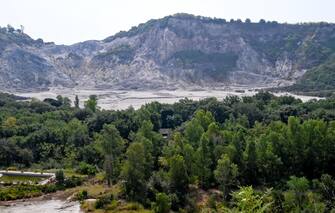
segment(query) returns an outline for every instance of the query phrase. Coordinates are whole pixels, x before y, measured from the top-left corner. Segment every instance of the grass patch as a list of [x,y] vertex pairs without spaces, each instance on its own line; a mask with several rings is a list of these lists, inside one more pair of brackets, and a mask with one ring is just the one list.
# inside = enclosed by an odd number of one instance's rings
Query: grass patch
[[25,198],[29,198],[39,196],[46,193],[49,193],[57,191],[57,187],[54,185],[42,185],[44,186],[38,185],[11,185],[13,186],[1,187],[0,190],[0,200],[3,201],[20,199]]
[[77,191],[81,191],[86,190],[88,194],[89,198],[98,198],[103,195],[108,194],[112,194],[115,198],[119,194],[121,189],[120,188],[118,185],[113,185],[115,186],[108,187],[104,185],[91,185],[91,184],[89,185],[76,187],[75,190]]
[[30,183],[30,182],[38,184],[37,183],[39,182],[45,179],[45,178],[38,177],[22,176],[16,176],[4,175],[0,177],[0,182],[11,183],[15,183],[13,182],[20,183]]

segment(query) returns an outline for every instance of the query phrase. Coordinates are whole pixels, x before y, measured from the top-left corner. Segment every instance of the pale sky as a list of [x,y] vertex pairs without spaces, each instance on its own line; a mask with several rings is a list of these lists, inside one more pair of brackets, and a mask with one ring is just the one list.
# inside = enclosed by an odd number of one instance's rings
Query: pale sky
[[35,39],[40,38],[46,41],[53,41],[59,44],[71,44],[85,40],[96,39],[103,39],[122,30],[127,30],[134,26],[147,21],[153,18],[159,18],[181,12],[210,17],[224,18],[228,20],[232,18],[236,19],[239,18],[243,20],[249,18],[253,21],[258,21],[262,18],[268,20],[275,20],[281,22],[295,23],[300,22],[318,22],[320,21],[335,22],[335,0],[0,0],[0,26],[4,27],[10,24],[16,28],[22,25],[25,27],[25,32]]

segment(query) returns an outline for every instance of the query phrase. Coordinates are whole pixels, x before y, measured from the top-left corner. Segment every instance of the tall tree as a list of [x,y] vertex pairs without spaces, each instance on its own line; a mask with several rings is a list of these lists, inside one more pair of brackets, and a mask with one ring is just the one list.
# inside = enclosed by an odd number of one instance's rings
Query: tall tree
[[254,140],[250,141],[249,142],[246,149],[244,153],[244,172],[245,182],[249,184],[256,184],[257,182],[257,161],[256,146]]
[[85,107],[86,109],[90,109],[92,112],[96,112],[97,108],[97,102],[98,104],[97,96],[95,95],[90,95],[88,100],[86,101],[85,102]]
[[215,121],[213,116],[211,112],[202,110],[198,110],[195,114],[194,119],[198,120],[205,131],[207,131],[209,125]]
[[153,169],[154,163],[154,159],[152,154],[153,152],[153,145],[151,141],[142,135],[141,134],[137,134],[135,137],[134,143],[135,142],[140,143],[144,146],[145,162],[145,178],[150,178]]
[[230,191],[231,187],[237,183],[238,169],[237,165],[231,162],[230,158],[226,155],[222,155],[221,159],[218,160],[218,164],[216,170],[214,171],[214,175],[217,182],[219,183],[221,191],[222,191],[225,199],[227,196]]
[[75,108],[79,108],[79,98],[77,94],[75,97],[75,101],[74,102]]
[[193,119],[187,123],[186,126],[184,133],[187,139],[194,147],[198,147],[201,137],[204,132],[204,130],[200,122],[196,119]]
[[142,122],[141,126],[136,135],[138,137],[143,137],[150,141],[151,145],[149,146],[151,146],[150,150],[149,150],[155,159],[157,159],[160,153],[161,153],[162,143],[163,140],[162,135],[154,131],[153,130],[154,126],[150,121],[146,120]]
[[96,135],[96,140],[98,144],[100,144],[103,153],[105,157],[104,165],[106,174],[106,178],[109,185],[117,179],[120,173],[120,163],[124,147],[124,142],[115,126],[111,124],[109,125],[104,125],[103,129],[100,134]]
[[170,186],[173,192],[180,194],[184,193],[188,187],[189,179],[188,174],[187,176],[187,171],[184,158],[180,155],[174,155],[169,161],[169,170]]
[[164,193],[157,193],[156,196],[156,201],[153,206],[153,209],[155,213],[169,213],[171,208],[171,200],[169,196]]
[[146,166],[144,144],[137,142],[133,142],[128,148],[126,154],[127,159],[124,163],[122,168],[121,177],[124,182],[124,191],[128,199],[143,202],[146,197],[146,183],[145,174]]
[[210,184],[212,176],[212,169],[211,171],[212,162],[208,138],[205,133],[201,138],[200,146],[199,147],[196,154],[196,155],[197,175],[199,179],[201,186],[206,188],[210,186]]

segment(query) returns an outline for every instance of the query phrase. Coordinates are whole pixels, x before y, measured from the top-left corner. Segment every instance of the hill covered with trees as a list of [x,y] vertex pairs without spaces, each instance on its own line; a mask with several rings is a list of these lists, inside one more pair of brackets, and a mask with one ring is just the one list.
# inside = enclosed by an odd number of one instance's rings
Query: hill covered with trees
[[[87,190],[78,192],[77,199],[96,198],[95,205],[90,207],[83,201],[83,208],[105,209],[111,212],[125,208],[141,211],[167,212],[171,211],[189,212],[332,212],[335,207],[334,195],[335,191],[335,145],[335,99],[314,100],[304,103],[292,97],[276,97],[266,92],[261,92],[254,96],[241,98],[233,96],[220,100],[210,98],[199,101],[184,99],[174,104],[162,104],[155,102],[146,105],[137,110],[130,108],[122,111],[100,110],[97,106],[98,100],[93,95],[85,103],[85,108],[71,107],[69,100],[60,96],[55,99],[25,101],[13,95],[1,94],[0,103],[0,168],[72,170],[89,177],[84,187],[91,184],[95,191]],[[0,196],[9,192],[11,185],[0,189]],[[97,194],[99,187],[105,188]],[[12,192],[19,193],[20,189]],[[74,186],[80,183],[69,185]]]

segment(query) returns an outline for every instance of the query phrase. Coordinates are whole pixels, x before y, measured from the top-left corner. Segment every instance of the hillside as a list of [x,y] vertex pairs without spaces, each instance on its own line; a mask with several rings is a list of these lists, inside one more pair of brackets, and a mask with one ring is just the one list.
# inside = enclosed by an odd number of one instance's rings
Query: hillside
[[56,86],[71,87],[88,87],[134,89],[152,89],[159,88],[172,89],[182,87],[212,87],[227,86],[276,87],[289,86],[297,82],[293,89],[298,90],[315,90],[334,89],[334,76],[335,25],[324,23],[296,24],[283,24],[261,21],[255,24],[249,21],[213,19],[185,14],[178,14],[155,20],[151,20],[127,31],[118,33],[101,41],[87,41],[68,46],[51,43],[45,43],[42,39],[34,40],[22,32],[8,27],[0,29],[0,88],[15,90],[28,90],[45,89]]

